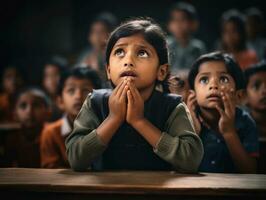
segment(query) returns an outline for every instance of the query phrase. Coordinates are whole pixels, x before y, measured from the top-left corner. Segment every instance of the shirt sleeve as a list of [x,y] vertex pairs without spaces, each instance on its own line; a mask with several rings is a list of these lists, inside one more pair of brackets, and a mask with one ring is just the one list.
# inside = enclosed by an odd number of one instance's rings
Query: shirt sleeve
[[242,131],[244,132],[243,136],[243,140],[242,142],[243,146],[248,153],[249,154],[252,156],[257,157],[259,156],[259,148],[258,133],[255,121],[253,120],[249,114],[246,114],[244,120],[241,122],[245,125],[243,129],[242,127]]
[[190,114],[188,109],[184,103],[180,103],[171,114],[167,121],[165,131],[162,135],[154,151],[160,157],[173,165],[175,169],[181,172],[185,172],[192,173],[197,172],[198,168],[203,156],[203,146],[201,141],[199,137],[195,132]]
[[68,158],[71,168],[77,171],[82,171],[88,169],[90,166],[92,161],[103,153],[106,148],[106,146],[100,139],[96,132],[96,128],[98,127],[100,123],[96,115],[91,107],[90,98],[90,94],[85,101],[77,117],[74,122],[73,130],[66,140],[66,149]]

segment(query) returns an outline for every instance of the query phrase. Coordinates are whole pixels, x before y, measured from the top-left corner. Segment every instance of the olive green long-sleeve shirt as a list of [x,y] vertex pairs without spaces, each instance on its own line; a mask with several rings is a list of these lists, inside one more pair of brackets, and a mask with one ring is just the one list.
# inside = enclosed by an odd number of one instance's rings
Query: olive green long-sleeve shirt
[[[180,172],[191,173],[197,172],[200,163],[203,156],[203,146],[199,136],[195,133],[189,111],[184,103],[179,103],[172,112],[166,122],[164,130],[154,150],[154,153],[164,160],[171,164],[174,169]],[[92,107],[90,97],[88,96],[82,107],[82,108],[74,123],[74,129],[66,141],[67,154],[69,162],[72,168],[77,171],[83,171],[90,167],[93,160],[101,156],[107,147],[101,140],[97,134],[96,130],[101,122],[97,117]]]

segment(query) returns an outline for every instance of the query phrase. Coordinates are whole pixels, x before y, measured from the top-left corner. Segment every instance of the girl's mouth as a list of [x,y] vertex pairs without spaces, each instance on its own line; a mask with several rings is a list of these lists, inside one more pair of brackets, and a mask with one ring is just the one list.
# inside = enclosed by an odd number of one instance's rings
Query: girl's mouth
[[122,73],[121,73],[120,77],[130,76],[131,77],[137,77],[137,74],[135,72],[131,71],[126,71]]

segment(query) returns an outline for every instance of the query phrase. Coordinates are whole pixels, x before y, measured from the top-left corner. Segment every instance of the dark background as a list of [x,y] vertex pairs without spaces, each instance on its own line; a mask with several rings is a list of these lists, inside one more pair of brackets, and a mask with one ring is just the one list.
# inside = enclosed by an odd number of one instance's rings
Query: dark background
[[[11,0],[7,1],[2,1],[0,5],[0,22],[1,28],[0,43],[1,67],[0,72],[2,72],[3,67],[10,64],[18,66],[27,75],[28,81],[32,84],[37,84],[41,76],[41,70],[45,61],[55,54],[66,57],[70,63],[74,62],[77,55],[87,45],[87,34],[89,25],[96,14],[102,11],[109,11],[116,15],[119,21],[126,19],[132,16],[148,16],[153,18],[164,27],[167,20],[168,9],[172,3],[177,1],[171,0],[104,0],[48,0],[44,1],[32,0]],[[244,0],[228,0],[224,1],[210,0],[190,0],[189,2],[193,4],[197,9],[201,25],[196,37],[201,39],[206,43],[208,47],[212,47],[213,43],[219,35],[219,20],[222,13],[226,10],[232,8],[236,8],[242,11],[251,6],[255,6],[262,10],[265,15],[266,7],[264,1],[254,0],[250,1]]]

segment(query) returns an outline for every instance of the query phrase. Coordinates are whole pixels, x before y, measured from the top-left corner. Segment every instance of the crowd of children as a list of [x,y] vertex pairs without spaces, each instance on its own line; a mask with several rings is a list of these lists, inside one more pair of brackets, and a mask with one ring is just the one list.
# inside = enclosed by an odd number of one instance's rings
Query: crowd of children
[[258,9],[252,8],[246,10],[246,22],[243,14],[236,10],[228,10],[221,17],[221,35],[213,51],[208,53],[204,42],[194,37],[199,25],[199,19],[195,7],[188,3],[180,2],[171,6],[167,28],[168,35],[152,18],[137,18],[126,21],[118,26],[115,17],[109,13],[100,14],[91,25],[88,37],[91,47],[82,53],[73,67],[53,61],[47,62],[43,67],[43,76],[40,87],[30,87],[26,85],[21,72],[14,66],[5,67],[1,80],[0,109],[0,124],[14,122],[19,123],[19,127],[0,134],[0,167],[61,168],[71,168],[77,171],[92,170],[174,170],[185,173],[206,172],[231,173],[266,173],[266,167],[262,157],[266,157],[266,152],[260,151],[259,138],[266,138],[266,50],[260,33],[263,22],[263,15]]

